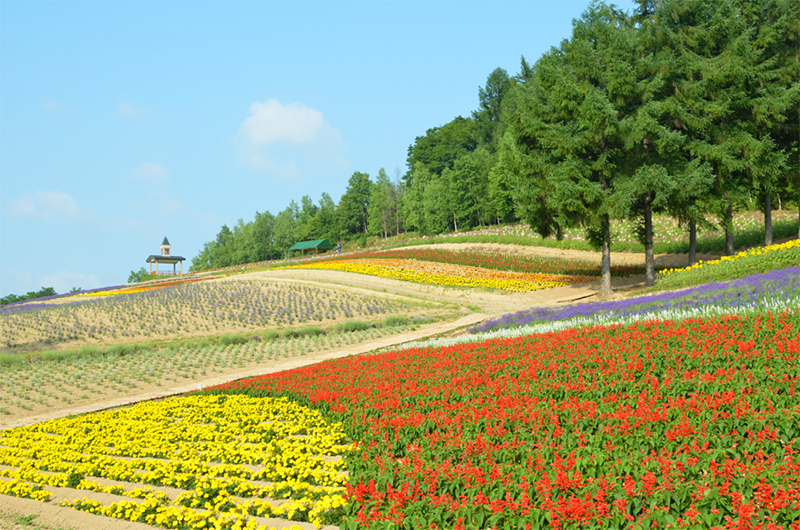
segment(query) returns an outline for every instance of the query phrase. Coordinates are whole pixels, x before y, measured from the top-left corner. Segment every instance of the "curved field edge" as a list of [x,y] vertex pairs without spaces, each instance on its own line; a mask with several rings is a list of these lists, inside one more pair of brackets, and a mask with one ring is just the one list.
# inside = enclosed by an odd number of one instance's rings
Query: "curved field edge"
[[351,358],[221,386],[213,392],[287,396],[320,409],[333,421],[341,421],[348,436],[362,445],[358,456],[346,459],[351,479],[342,527],[399,528],[441,528],[532,527],[579,528],[585,524],[616,528],[634,525],[773,528],[798,528],[800,517],[800,399],[796,393],[800,377],[800,313],[796,309],[775,314],[689,319],[679,322],[656,320],[624,326],[594,327],[448,347],[412,349]]

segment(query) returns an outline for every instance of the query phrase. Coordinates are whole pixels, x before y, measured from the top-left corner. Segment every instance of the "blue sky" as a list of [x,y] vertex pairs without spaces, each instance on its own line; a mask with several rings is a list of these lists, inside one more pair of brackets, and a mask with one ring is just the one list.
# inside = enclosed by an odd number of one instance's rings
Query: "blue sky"
[[[522,54],[530,63],[570,34],[571,21],[587,7],[588,1],[552,0],[511,2],[0,2],[0,296],[52,286],[57,292],[125,283],[131,270],[139,269],[167,235],[174,253],[191,260],[225,223],[230,226],[265,209],[275,214],[306,194],[316,201],[326,191],[338,202],[352,172],[405,171],[406,150],[418,135],[478,108],[478,89],[497,66],[517,74]],[[631,1],[618,4],[632,9]]]

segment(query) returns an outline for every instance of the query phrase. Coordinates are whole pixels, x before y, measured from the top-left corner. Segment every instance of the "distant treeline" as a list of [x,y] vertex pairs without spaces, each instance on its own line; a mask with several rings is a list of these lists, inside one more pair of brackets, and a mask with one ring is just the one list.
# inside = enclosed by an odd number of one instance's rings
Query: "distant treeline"
[[610,256],[610,218],[635,219],[647,258],[648,284],[653,281],[652,214],[665,212],[687,226],[693,260],[697,227],[713,222],[726,230],[726,252],[733,253],[732,214],[747,205],[758,204],[765,213],[765,242],[770,243],[772,203],[797,205],[800,191],[800,3],[795,0],[642,0],[632,14],[602,3],[592,3],[573,25],[571,38],[552,48],[531,66],[523,56],[519,72],[513,76],[498,67],[478,91],[479,107],[466,118],[460,116],[445,125],[429,129],[408,148],[406,174],[397,170],[392,180],[382,168],[373,181],[367,173],[355,172],[338,204],[325,192],[316,204],[306,195],[276,215],[257,212],[254,221],[223,228],[192,261],[193,271],[281,257],[297,241],[325,238],[332,242],[415,231],[427,235],[500,223],[525,222],[544,237],[559,237],[567,227],[583,226],[591,243]]
[[0,305],[4,305],[47,296],[52,296],[57,294],[53,287],[43,287],[38,291],[32,291],[22,295],[10,294],[1,298],[0,299]]

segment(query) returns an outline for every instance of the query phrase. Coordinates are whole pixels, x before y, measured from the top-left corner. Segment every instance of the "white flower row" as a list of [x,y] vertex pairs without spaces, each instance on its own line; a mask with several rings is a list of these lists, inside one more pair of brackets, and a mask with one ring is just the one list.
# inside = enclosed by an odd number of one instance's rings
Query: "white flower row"
[[735,315],[754,316],[760,313],[770,312],[775,313],[790,310],[800,310],[800,295],[784,299],[762,300],[754,304],[733,307],[711,306],[696,308],[673,308],[622,317],[604,317],[600,314],[590,317],[581,317],[560,321],[537,323],[519,327],[448,338],[434,339],[411,342],[385,349],[380,351],[396,351],[414,348],[435,347],[447,347],[461,344],[481,342],[499,338],[509,338],[560,331],[565,329],[583,327],[625,325],[640,321],[659,320],[679,321],[692,318],[705,318],[723,315]]

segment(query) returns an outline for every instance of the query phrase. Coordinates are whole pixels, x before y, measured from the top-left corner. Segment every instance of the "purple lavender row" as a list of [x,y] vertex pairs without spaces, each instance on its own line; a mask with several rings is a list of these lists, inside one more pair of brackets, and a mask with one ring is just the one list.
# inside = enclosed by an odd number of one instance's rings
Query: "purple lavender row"
[[598,319],[616,318],[651,313],[667,309],[694,308],[705,306],[750,306],[767,299],[784,299],[800,293],[800,267],[792,267],[767,273],[751,275],[740,279],[726,282],[711,282],[703,285],[682,290],[615,301],[580,304],[576,304],[560,308],[538,308],[511,313],[467,328],[470,333],[477,333],[524,326],[535,323],[594,317]]
[[130,286],[127,284],[121,285],[89,289],[41,297],[33,299],[24,300],[0,306],[0,315],[10,314],[22,311],[28,311],[52,307],[56,307],[61,304],[53,304],[41,303],[49,300],[78,295],[127,287]]

